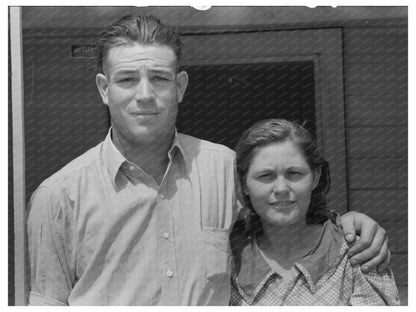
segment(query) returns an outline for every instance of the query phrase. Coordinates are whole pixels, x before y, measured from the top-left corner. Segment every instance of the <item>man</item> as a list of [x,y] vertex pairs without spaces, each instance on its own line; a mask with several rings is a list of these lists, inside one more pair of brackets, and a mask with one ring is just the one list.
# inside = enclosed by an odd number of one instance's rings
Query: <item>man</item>
[[[104,141],[76,159],[41,184],[31,198],[28,219],[28,236],[31,284],[29,304],[37,305],[228,305],[230,291],[230,256],[228,233],[238,213],[234,179],[234,152],[223,146],[177,133],[175,127],[178,105],[182,101],[188,82],[188,75],[183,71],[179,71],[181,48],[180,35],[171,27],[163,24],[153,17],[127,16],[114,23],[103,32],[97,44],[98,68],[96,83],[104,104],[108,106],[111,118],[111,128]],[[350,214],[341,218],[345,233],[361,233],[361,241],[349,251],[358,253],[356,261],[365,262],[371,268],[388,261],[387,241],[384,231],[372,220],[361,214]]]

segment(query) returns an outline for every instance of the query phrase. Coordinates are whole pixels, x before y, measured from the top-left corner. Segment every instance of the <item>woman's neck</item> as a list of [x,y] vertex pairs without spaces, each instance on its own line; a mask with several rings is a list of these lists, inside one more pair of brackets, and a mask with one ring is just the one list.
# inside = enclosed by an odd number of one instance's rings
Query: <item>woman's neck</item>
[[287,270],[297,261],[307,254],[313,247],[316,243],[321,232],[322,226],[321,224],[313,225],[309,225],[304,221],[303,221],[287,226],[277,226],[266,222],[262,222],[263,233],[257,240],[259,246],[265,256],[277,262],[282,267]]

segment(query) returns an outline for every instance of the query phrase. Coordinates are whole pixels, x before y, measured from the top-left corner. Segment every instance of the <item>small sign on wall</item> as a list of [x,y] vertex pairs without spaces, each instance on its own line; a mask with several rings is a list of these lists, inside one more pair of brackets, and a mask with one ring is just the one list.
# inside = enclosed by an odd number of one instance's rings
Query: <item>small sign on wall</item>
[[93,58],[95,55],[95,51],[94,53],[95,46],[93,45],[72,45],[71,48],[71,57],[78,58]]

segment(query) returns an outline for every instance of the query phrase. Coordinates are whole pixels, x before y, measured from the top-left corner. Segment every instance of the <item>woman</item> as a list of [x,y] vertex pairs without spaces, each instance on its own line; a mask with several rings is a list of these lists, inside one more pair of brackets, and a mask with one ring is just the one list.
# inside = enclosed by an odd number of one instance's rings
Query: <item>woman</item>
[[400,305],[398,294],[391,269],[379,274],[375,269],[367,274],[363,273],[359,266],[352,267],[347,256],[348,246],[336,221],[336,215],[326,208],[326,195],[330,186],[329,164],[321,157],[309,132],[295,123],[279,119],[260,121],[245,132],[237,145],[237,170],[240,180],[246,211],[245,222],[236,223],[231,236],[234,264],[233,268],[231,305]]

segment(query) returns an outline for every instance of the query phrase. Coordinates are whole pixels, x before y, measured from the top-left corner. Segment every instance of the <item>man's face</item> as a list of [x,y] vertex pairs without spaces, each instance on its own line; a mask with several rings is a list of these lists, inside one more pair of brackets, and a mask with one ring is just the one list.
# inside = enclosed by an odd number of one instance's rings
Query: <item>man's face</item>
[[176,56],[170,47],[162,45],[128,44],[110,48],[104,62],[104,74],[97,74],[97,85],[103,101],[109,108],[113,131],[113,140],[122,145],[130,145],[138,143],[151,143],[164,141],[172,135],[175,124],[178,109],[178,105],[182,100],[187,84],[187,74],[183,72],[176,74]]

